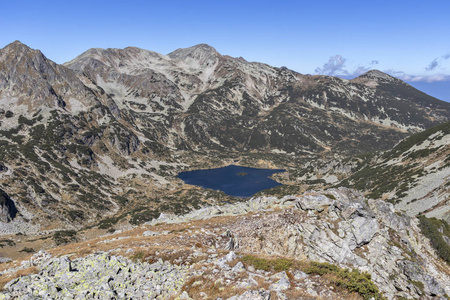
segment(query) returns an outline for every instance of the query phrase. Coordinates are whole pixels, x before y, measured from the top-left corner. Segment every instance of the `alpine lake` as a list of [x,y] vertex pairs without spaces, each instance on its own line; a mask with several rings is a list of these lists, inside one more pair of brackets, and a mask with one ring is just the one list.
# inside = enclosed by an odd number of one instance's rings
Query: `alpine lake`
[[282,184],[270,178],[269,177],[276,173],[284,172],[287,170],[281,169],[264,169],[245,167],[233,165],[219,168],[188,171],[180,172],[177,176],[187,184],[199,186],[205,188],[223,191],[225,193],[231,196],[243,198],[248,198],[260,191],[278,186]]

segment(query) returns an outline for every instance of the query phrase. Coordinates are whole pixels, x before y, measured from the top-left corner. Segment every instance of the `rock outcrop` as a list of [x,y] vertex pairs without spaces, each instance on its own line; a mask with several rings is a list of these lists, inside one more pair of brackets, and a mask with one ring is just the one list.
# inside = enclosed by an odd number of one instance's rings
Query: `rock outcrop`
[[0,190],[0,222],[9,222],[13,220],[15,218],[18,211],[13,201],[6,192],[1,189]]
[[[167,215],[151,223],[167,222],[172,223],[187,222],[219,216],[241,215],[250,212],[254,213],[253,217],[248,217],[240,222],[231,223],[225,236],[232,236],[234,243],[239,245],[239,251],[263,253],[269,255],[286,255],[297,258],[333,263],[345,267],[356,268],[370,273],[374,282],[390,297],[405,295],[423,298],[450,293],[450,277],[448,273],[441,273],[434,257],[420,233],[417,219],[397,212],[392,204],[379,200],[365,199],[361,193],[345,188],[327,190],[325,194],[313,192],[309,192],[302,196],[286,196],[280,199],[273,197],[260,197],[241,203],[201,209],[179,217]],[[404,266],[412,266],[418,268],[414,273]],[[415,286],[412,282],[423,284],[423,290]],[[274,208],[282,209],[281,212],[269,213]],[[225,247],[230,247],[228,242]]]
[[[290,269],[286,260],[281,264],[287,273],[270,270],[262,265],[263,270],[256,270],[246,259],[246,255],[258,255],[264,257],[284,257],[288,261],[324,263],[336,267],[370,273],[369,277],[387,299],[406,298],[423,299],[442,298],[450,294],[450,267],[438,258],[418,228],[417,219],[398,212],[392,204],[377,200],[366,200],[361,193],[345,188],[329,189],[324,193],[312,192],[280,198],[272,197],[259,197],[244,202],[200,209],[183,216],[164,215],[140,229],[140,237],[123,236],[119,238],[103,240],[98,245],[121,242],[127,248],[130,243],[141,245],[139,251],[147,250],[145,260],[157,261],[161,258],[169,258],[170,262],[158,264],[169,270],[173,270],[175,278],[182,278],[187,283],[182,290],[180,285],[161,288],[162,296],[175,289],[181,298],[189,299],[189,293],[199,295],[208,291],[201,286],[215,286],[218,294],[223,286],[233,286],[240,292],[230,296],[240,299],[247,297],[265,299],[263,288],[281,298],[300,292],[311,297],[325,297],[329,299],[338,299],[343,295],[337,294],[318,277],[306,275],[301,269]],[[71,261],[67,258],[57,258],[48,263],[39,263],[40,274],[14,281],[7,285],[8,293],[22,293],[33,286],[30,282],[44,282],[49,286],[67,286],[67,275],[75,281],[99,275],[101,285],[89,285],[93,279],[86,280],[90,291],[99,290],[138,293],[114,274],[132,281],[134,270],[149,280],[161,280],[160,284],[173,282],[164,277],[147,274],[154,265],[138,265],[130,268],[130,261],[102,254],[97,254]],[[103,273],[95,273],[87,266],[93,264],[101,268]]]
[[165,299],[172,295],[178,294],[185,280],[187,268],[176,266],[160,260],[152,264],[135,262],[120,256],[111,256],[106,253],[98,253],[79,259],[71,260],[67,257],[48,258],[37,263],[40,273],[18,278],[8,283],[5,287],[8,291],[7,295],[0,295],[0,299],[24,299],[29,296],[35,299],[157,299]]

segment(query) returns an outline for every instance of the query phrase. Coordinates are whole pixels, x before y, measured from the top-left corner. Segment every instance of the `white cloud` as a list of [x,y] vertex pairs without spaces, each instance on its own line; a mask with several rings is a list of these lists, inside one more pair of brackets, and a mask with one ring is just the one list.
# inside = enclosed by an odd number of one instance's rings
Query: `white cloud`
[[379,64],[379,60],[372,60],[367,64],[370,66],[358,65],[355,69],[351,70],[347,67],[345,63],[346,63],[347,59],[342,56],[338,54],[329,58],[328,62],[327,62],[321,67],[317,67],[315,70],[316,74],[334,76],[338,76],[343,78],[350,79],[361,75],[374,68],[372,67]]
[[399,79],[401,79],[406,81],[417,82],[421,81],[424,82],[435,82],[446,81],[450,81],[450,76],[448,75],[441,74],[438,74],[434,75],[422,76],[406,75]]
[[443,55],[440,57],[436,58],[431,62],[429,64],[425,69],[425,70],[430,71],[434,70],[439,66],[441,65],[443,60],[446,60],[450,58],[450,53]]
[[450,81],[450,75],[441,74],[427,75],[410,75],[405,73],[401,71],[398,71],[391,69],[382,71],[390,75],[398,78],[404,81],[417,82],[433,82]]
[[438,65],[439,64],[437,59],[434,59],[426,68],[427,71],[434,70]]
[[[315,71],[317,74],[333,76],[338,76],[347,79],[352,79],[361,75],[374,68],[374,66],[379,64],[379,60],[371,60],[366,66],[362,65],[357,66],[356,68],[352,70],[347,67],[346,64],[347,59],[338,54],[333,56],[321,67],[317,67]],[[435,82],[450,81],[450,75],[441,74],[425,75],[414,75],[406,74],[405,72],[392,69],[386,69],[388,70],[383,70],[383,72],[405,81],[414,82]],[[440,66],[443,60],[450,59],[450,52],[432,61],[425,69],[429,71],[434,70]]]
[[348,72],[344,69],[344,65],[346,61],[347,60],[340,55],[336,55],[331,57],[330,58],[328,62],[324,64],[322,68],[318,67],[315,70],[316,74],[328,75],[333,76],[331,75],[344,74],[348,75]]

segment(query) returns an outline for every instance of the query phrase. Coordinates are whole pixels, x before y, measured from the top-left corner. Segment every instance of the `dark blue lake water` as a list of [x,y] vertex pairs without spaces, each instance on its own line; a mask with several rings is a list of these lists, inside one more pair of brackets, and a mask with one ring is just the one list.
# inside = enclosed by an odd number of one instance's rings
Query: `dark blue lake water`
[[237,197],[250,197],[259,191],[277,186],[282,184],[268,178],[275,173],[284,172],[286,171],[282,169],[260,169],[247,167],[243,167],[234,165],[220,168],[212,169],[188,171],[179,173],[178,177],[188,184],[195,185],[205,188],[220,190],[229,195]]

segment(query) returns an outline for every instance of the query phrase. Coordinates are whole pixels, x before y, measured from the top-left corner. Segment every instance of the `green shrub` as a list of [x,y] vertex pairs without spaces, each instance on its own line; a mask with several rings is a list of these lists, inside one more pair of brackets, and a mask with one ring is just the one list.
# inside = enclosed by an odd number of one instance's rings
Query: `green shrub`
[[334,273],[338,271],[340,269],[337,266],[329,263],[323,263],[313,262],[306,268],[305,273],[310,274],[324,275],[325,274]]
[[336,197],[334,195],[330,194],[323,194],[330,199],[335,200],[336,200]]
[[81,220],[79,221],[84,220],[84,211],[80,210],[69,210],[67,213],[68,216],[72,221]]
[[124,216],[119,216],[115,217],[109,217],[104,219],[99,222],[98,228],[101,229],[108,229],[112,227],[112,226],[117,224],[123,217]]
[[141,251],[139,252],[138,252],[131,256],[130,259],[134,262],[142,261],[144,258],[145,257],[145,253]]
[[33,248],[25,247],[21,250],[19,250],[19,252],[34,253],[35,251]]
[[53,239],[56,245],[61,245],[66,244],[73,241],[76,241],[76,231],[74,230],[63,230],[61,231],[56,231],[53,236]]
[[311,262],[310,266],[306,268],[305,272],[309,274],[313,274],[322,275],[328,274],[332,275],[332,282],[338,286],[346,289],[351,292],[355,292],[361,295],[365,299],[384,299],[380,294],[378,289],[376,285],[372,282],[370,274],[364,272],[362,273],[356,269],[351,270],[347,269],[343,269],[335,265],[327,263]]
[[424,290],[424,284],[420,281],[415,281],[411,280],[410,282],[418,288],[419,288],[419,290],[423,292]]
[[35,123],[35,120],[30,120],[25,117],[22,115],[20,115],[18,119],[18,123],[21,124],[23,124],[31,126]]
[[450,246],[446,242],[443,237],[444,235],[450,238],[450,226],[447,222],[443,220],[439,220],[435,218],[427,218],[422,215],[418,217],[420,222],[419,224],[422,234],[429,238],[432,246],[436,251],[439,257],[440,257],[450,265]]
[[279,272],[282,271],[286,271],[290,269],[293,264],[292,260],[290,260],[282,258],[271,259],[259,258],[251,255],[247,255],[242,258],[242,262],[247,265],[251,265],[256,269],[267,271],[272,270]]
[[0,240],[0,248],[2,248],[7,245],[8,246],[14,246],[16,245],[14,241],[12,240],[6,239],[2,239],[4,240]]

